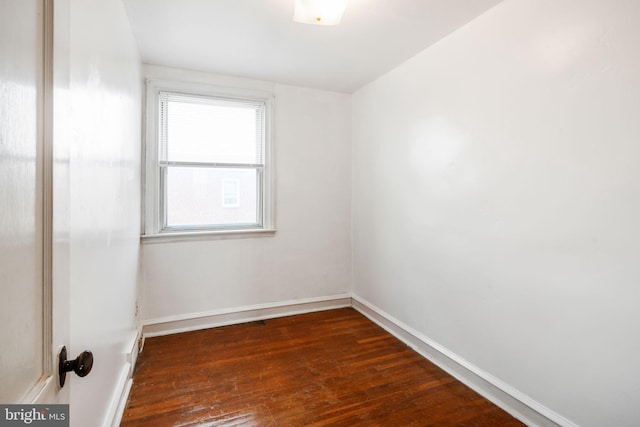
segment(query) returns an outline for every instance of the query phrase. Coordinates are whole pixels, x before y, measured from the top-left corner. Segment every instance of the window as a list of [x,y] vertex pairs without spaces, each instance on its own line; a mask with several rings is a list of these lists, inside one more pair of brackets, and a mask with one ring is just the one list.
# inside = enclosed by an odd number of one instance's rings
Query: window
[[148,82],[148,131],[146,161],[146,177],[145,232],[146,236],[191,233],[249,232],[272,230],[271,175],[269,136],[272,98],[270,94],[257,94],[219,88]]
[[226,208],[235,208],[239,207],[239,183],[237,179],[227,179],[223,181],[222,188],[222,206]]

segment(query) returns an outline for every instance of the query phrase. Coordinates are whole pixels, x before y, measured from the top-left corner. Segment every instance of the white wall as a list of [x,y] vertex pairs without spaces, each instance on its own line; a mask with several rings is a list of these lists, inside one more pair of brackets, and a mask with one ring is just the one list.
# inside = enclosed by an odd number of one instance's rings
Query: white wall
[[74,357],[86,348],[93,351],[95,360],[92,373],[84,379],[71,374],[71,419],[74,426],[100,426],[112,416],[112,398],[117,402],[122,385],[122,376],[127,367],[126,354],[130,349],[132,336],[136,333],[135,305],[137,290],[140,222],[141,68],[136,45],[120,0],[72,0],[70,4],[70,184],[70,227],[71,337],[70,356]]
[[353,99],[353,197],[354,293],[519,391],[581,426],[639,426],[640,355],[640,242],[640,48],[640,2],[625,0],[507,0],[449,37],[357,92]]
[[350,166],[350,95],[152,66],[146,66],[146,77],[198,82],[273,91],[276,97],[275,110],[276,225],[278,230],[275,236],[209,241],[144,243],[144,318],[148,320],[222,309],[231,309],[250,305],[337,295],[348,292],[351,278],[350,225],[350,199],[351,189]]

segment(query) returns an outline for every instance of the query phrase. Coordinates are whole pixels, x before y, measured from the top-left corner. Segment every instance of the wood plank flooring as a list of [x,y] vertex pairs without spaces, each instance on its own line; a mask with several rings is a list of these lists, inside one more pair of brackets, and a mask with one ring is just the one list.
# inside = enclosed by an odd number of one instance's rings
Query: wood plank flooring
[[429,362],[353,309],[347,308],[147,339],[134,374],[134,383],[121,426],[128,427],[151,426],[369,426],[523,426],[518,421]]

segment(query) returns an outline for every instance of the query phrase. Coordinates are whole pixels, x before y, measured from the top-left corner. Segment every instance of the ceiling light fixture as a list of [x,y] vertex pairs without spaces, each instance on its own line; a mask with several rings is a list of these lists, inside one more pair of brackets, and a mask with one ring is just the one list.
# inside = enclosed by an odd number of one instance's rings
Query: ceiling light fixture
[[347,5],[348,0],[295,0],[294,21],[303,23],[319,25],[338,25]]

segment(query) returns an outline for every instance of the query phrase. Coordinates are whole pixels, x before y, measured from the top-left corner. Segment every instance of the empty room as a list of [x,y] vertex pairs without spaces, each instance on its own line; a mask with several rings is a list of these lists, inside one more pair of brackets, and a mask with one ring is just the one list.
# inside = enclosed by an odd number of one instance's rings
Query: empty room
[[0,425],[52,425],[80,427],[193,426],[495,426],[636,427],[640,421],[640,0],[0,0],[0,317]]

